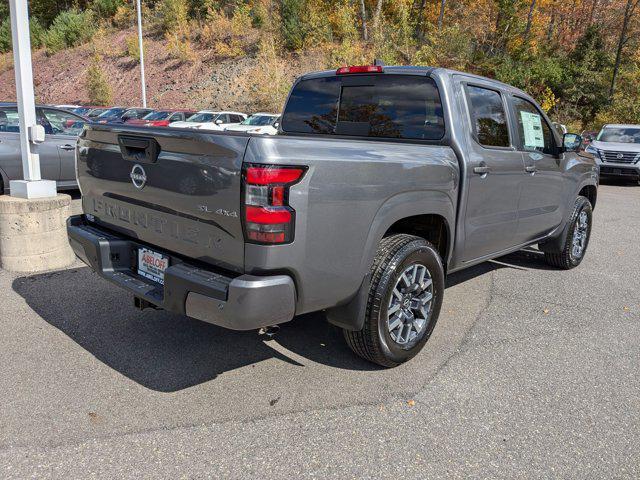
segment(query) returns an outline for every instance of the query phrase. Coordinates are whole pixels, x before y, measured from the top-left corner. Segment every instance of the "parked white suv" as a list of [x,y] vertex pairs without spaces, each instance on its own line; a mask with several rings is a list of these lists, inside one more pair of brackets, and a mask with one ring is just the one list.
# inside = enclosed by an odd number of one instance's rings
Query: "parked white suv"
[[600,167],[600,175],[604,177],[611,177],[626,178],[640,182],[640,125],[611,124],[604,125],[595,140],[586,148],[586,152],[593,154]]
[[246,119],[247,115],[241,112],[227,111],[219,111],[201,110],[184,121],[170,123],[170,127],[177,128],[190,128],[221,131],[230,126],[238,125]]
[[225,130],[232,131],[239,131],[257,133],[262,133],[260,132],[253,132],[263,127],[272,127],[274,123],[276,123],[279,118],[279,114],[259,112],[252,115],[238,125],[234,125],[226,127]]

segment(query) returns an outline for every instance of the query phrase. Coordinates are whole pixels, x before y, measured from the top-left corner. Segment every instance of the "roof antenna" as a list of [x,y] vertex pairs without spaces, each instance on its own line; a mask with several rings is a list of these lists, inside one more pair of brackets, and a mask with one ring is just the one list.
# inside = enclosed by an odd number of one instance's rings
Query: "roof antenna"
[[385,66],[385,63],[380,59],[374,59],[373,64],[375,66]]

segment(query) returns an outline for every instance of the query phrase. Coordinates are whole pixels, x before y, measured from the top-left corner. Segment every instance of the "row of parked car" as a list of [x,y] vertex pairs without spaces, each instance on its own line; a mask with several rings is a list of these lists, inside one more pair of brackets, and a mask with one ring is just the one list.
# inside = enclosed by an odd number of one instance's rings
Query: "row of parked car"
[[204,129],[218,131],[242,131],[250,133],[273,135],[277,133],[279,114],[262,112],[248,115],[244,112],[207,110],[196,111],[185,109],[161,109],[110,107],[98,107],[71,105],[58,105],[57,107],[86,118],[90,121],[97,123],[110,124],[117,123],[142,126]]
[[[189,110],[109,107],[97,107],[70,105],[36,105],[36,118],[38,123],[43,126],[46,134],[45,141],[37,146],[40,162],[42,178],[57,180],[58,190],[77,189],[77,181],[75,171],[75,148],[77,139],[87,122],[126,124],[159,127],[177,127],[221,131],[228,130],[243,131],[254,134],[276,135],[280,114],[268,113],[257,113],[250,115],[241,112],[206,110],[197,112]],[[9,181],[22,178],[22,165],[19,134],[20,130],[18,110],[15,102],[0,102],[0,194],[9,193]]]

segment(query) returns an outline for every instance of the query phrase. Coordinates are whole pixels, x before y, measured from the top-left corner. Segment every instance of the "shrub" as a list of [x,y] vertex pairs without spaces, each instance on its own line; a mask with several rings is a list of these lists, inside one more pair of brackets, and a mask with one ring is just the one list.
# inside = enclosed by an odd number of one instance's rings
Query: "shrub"
[[334,37],[340,40],[356,41],[359,37],[357,25],[358,25],[358,18],[355,3],[343,1],[344,2],[340,3],[333,9],[329,19]]
[[205,22],[201,30],[201,34],[200,38],[203,44],[211,46],[225,39],[229,38],[232,27],[231,26],[231,21],[224,13],[212,8],[209,11],[206,17]]
[[323,1],[307,1],[306,10],[306,32],[304,42],[304,48],[312,48],[331,42],[332,36],[331,24],[329,20],[329,10],[327,6]]
[[0,23],[0,53],[7,52],[11,50],[12,46],[11,27],[9,19],[6,19]]
[[201,31],[199,39],[201,43],[211,47],[213,51],[217,56],[228,57],[237,57],[245,54],[244,45],[243,41],[252,27],[252,21],[250,15],[250,9],[246,6],[239,6],[235,8],[232,18],[227,17],[222,11],[210,8]]
[[305,14],[303,0],[282,0],[281,7],[281,32],[284,47],[290,50],[298,50],[303,47],[306,35],[306,30],[303,18]]
[[167,47],[170,57],[178,60],[181,62],[191,62],[195,61],[196,57],[195,53],[189,40],[179,33],[168,33],[164,36],[167,42]]
[[135,9],[132,4],[125,4],[117,7],[113,19],[113,23],[116,27],[123,28],[129,27],[134,21],[135,13]]
[[44,45],[44,41],[46,30],[42,25],[37,18],[33,17],[30,20],[30,32],[31,46],[35,49],[40,48]]
[[255,110],[281,111],[292,82],[287,75],[288,67],[285,61],[278,56],[276,41],[274,37],[266,34],[259,43],[259,49],[257,57],[256,67],[244,75],[242,80],[246,89],[248,89],[254,101]]
[[[0,53],[11,51],[12,45],[11,26],[10,21],[8,18],[0,23]],[[30,30],[31,44],[32,48],[36,49],[41,47],[43,43],[43,39],[45,31],[40,22],[35,18],[30,18]]]
[[461,70],[465,70],[470,62],[471,42],[468,34],[458,26],[444,27],[438,32],[430,32],[427,37],[424,45],[415,54],[413,63],[419,65],[436,66]]
[[57,16],[49,29],[44,35],[43,42],[49,54],[54,53],[67,48],[81,45],[89,40],[94,30],[91,15],[89,11],[81,12],[74,10],[70,10],[61,13]]
[[[134,34],[127,37],[126,40],[126,55],[138,62],[140,61],[140,54],[139,41],[138,36]],[[144,47],[144,40],[143,45]]]
[[96,18],[99,19],[109,20],[113,18],[117,13],[118,9],[125,6],[125,0],[93,0],[90,6],[91,10],[93,11]]
[[159,14],[160,24],[159,23],[160,28],[163,33],[173,33],[177,31],[185,31],[188,26],[188,19],[189,5],[187,0],[162,0],[157,7],[157,13]]
[[366,50],[361,42],[349,40],[343,40],[339,45],[331,49],[328,59],[328,68],[336,68],[337,66],[350,65],[359,65],[366,64],[371,61]]
[[88,91],[90,103],[96,105],[108,105],[112,103],[113,92],[106,75],[101,67],[102,57],[98,54],[94,54],[86,75],[86,87]]
[[239,36],[247,34],[248,30],[250,30],[252,26],[252,20],[250,14],[250,10],[249,6],[245,4],[246,5],[238,5],[234,10],[231,22],[231,30],[233,34]]
[[2,73],[9,70],[13,68],[13,56],[11,55],[0,55],[0,73]]

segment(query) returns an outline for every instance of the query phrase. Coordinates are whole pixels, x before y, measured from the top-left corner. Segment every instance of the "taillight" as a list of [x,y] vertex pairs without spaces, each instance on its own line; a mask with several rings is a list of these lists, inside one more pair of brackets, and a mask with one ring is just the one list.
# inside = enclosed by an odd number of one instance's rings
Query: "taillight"
[[295,211],[288,205],[289,187],[301,180],[306,168],[304,167],[294,167],[270,165],[247,165],[244,171],[244,202],[245,232],[246,240],[252,243],[269,244],[276,244],[289,243],[293,240],[295,219]]
[[351,74],[364,73],[383,73],[383,67],[379,65],[360,65],[358,66],[347,66],[339,68],[335,71],[337,75]]

